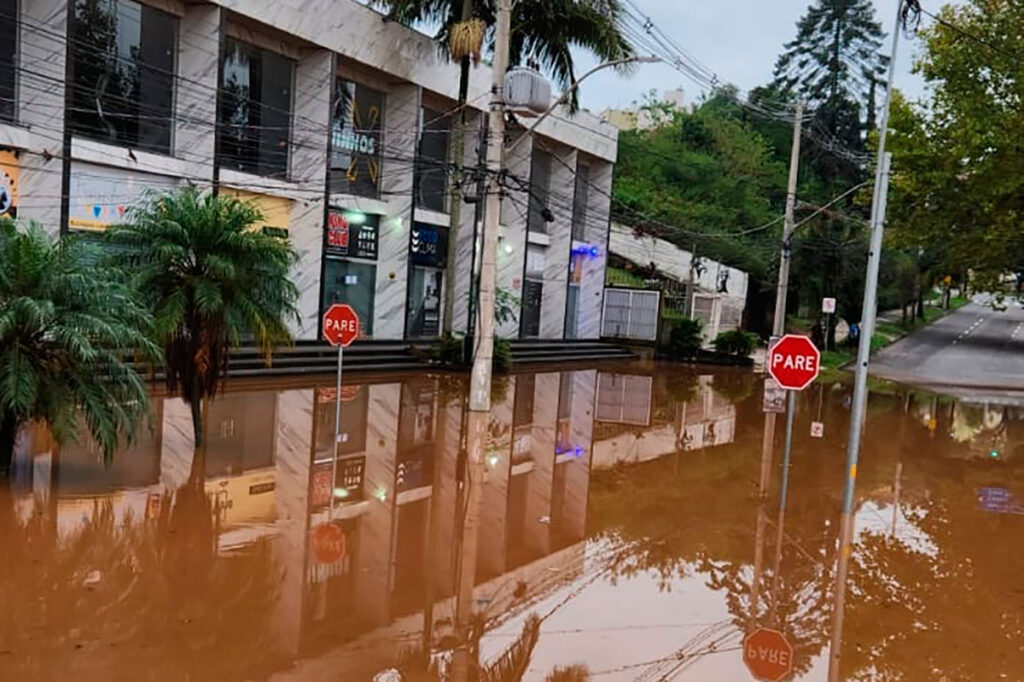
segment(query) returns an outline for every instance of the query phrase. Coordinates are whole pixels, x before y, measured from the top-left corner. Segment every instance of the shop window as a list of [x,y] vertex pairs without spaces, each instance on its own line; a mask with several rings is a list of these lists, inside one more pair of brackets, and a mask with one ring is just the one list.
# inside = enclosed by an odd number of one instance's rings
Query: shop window
[[417,160],[418,184],[417,205],[424,208],[442,212],[446,210],[446,199],[448,180],[448,162],[450,131],[450,118],[436,111],[425,108],[421,110],[422,120],[419,148]]
[[590,167],[580,162],[577,167],[573,204],[572,225],[572,239],[578,241],[586,241],[585,232],[587,217],[590,176]]
[[72,40],[73,83],[70,122],[73,133],[110,143],[163,153],[170,151],[175,59],[178,20],[171,14],[128,0],[77,0],[75,7]]
[[288,169],[292,93],[293,61],[283,56],[236,40],[228,39],[225,49],[222,67],[221,104],[218,118],[220,138],[219,160],[223,167],[260,175],[286,178]]
[[337,79],[331,126],[330,183],[331,191],[341,193],[373,198],[378,197],[381,166],[381,135],[384,113],[384,93],[343,79]]
[[532,232],[547,233],[548,229],[546,217],[550,217],[549,201],[551,165],[551,154],[536,147],[533,152],[531,163],[530,190],[528,220],[528,230]]
[[7,121],[15,121],[16,101],[16,61],[18,42],[18,0],[0,0],[0,120]]
[[371,338],[373,331],[374,297],[376,282],[376,265],[331,258],[326,258],[324,264],[324,276],[322,310],[326,311],[334,303],[344,303],[350,305],[360,317],[360,334]]

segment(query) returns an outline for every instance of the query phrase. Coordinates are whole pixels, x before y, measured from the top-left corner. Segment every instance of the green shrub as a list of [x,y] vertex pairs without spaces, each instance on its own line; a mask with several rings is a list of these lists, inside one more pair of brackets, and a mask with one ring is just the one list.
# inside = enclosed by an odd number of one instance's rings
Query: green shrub
[[497,372],[506,372],[511,367],[512,359],[510,340],[503,338],[495,337],[494,341],[492,361],[492,371]]
[[751,333],[738,330],[732,330],[732,331],[720,332],[712,342],[716,352],[725,355],[732,355],[744,357],[750,356],[757,344],[757,336]]
[[463,365],[463,351],[465,336],[461,334],[444,336],[438,340],[437,344],[430,349],[429,356],[432,361],[438,364],[448,367],[458,367]]
[[669,348],[671,352],[677,355],[688,356],[696,355],[702,347],[703,341],[701,334],[701,320],[685,318],[676,321],[670,333]]

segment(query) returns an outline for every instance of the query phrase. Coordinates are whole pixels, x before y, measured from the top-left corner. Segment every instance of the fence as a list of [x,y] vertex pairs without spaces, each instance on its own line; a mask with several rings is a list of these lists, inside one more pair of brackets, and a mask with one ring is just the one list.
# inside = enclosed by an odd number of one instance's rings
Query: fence
[[658,323],[661,295],[659,291],[633,289],[605,288],[602,333],[604,337],[654,342],[657,338]]

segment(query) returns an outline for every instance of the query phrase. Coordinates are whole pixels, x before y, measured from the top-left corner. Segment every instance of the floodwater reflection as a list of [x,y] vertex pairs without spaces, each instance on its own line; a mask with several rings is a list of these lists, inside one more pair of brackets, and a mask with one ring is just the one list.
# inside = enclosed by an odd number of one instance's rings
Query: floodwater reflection
[[[546,679],[556,668],[574,666],[579,680],[750,680],[740,648],[745,633],[760,625],[780,630],[794,648],[795,679],[825,680],[829,660],[848,403],[844,386],[814,387],[800,396],[785,516],[778,514],[781,434],[777,434],[771,491],[760,498],[762,419],[759,378],[749,372],[639,363],[573,371],[516,374],[496,381],[483,461],[467,457],[464,382],[446,374],[344,385],[341,439],[333,448],[334,381],[266,387],[238,384],[206,407],[207,446],[194,453],[189,409],[177,398],[155,399],[153,427],[105,467],[98,450],[87,443],[57,448],[39,431],[23,440],[9,488],[0,489],[0,679],[35,680],[368,680],[393,668],[406,680]],[[1024,410],[1011,404],[972,403],[894,388],[872,394],[857,490],[856,539],[850,556],[843,632],[837,633],[840,679],[1024,680],[1024,570],[1015,548],[1024,527]],[[825,423],[824,438],[811,438],[811,421]]]

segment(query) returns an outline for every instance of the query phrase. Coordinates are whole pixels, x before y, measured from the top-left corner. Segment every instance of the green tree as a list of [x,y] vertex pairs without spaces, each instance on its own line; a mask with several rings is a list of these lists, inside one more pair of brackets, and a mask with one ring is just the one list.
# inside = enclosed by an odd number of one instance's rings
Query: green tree
[[869,0],[816,0],[798,22],[796,38],[784,45],[784,51],[777,60],[774,73],[776,85],[785,91],[800,93],[812,107],[826,110],[828,130],[837,135],[844,129],[858,130],[857,121],[847,120],[862,104],[868,113],[868,127],[873,127],[876,92],[889,59],[879,52],[884,36],[881,26],[876,20],[873,5]]
[[1024,204],[1024,155],[1020,152],[1024,131],[1024,81],[1020,77],[1020,55],[1024,54],[1024,7],[1019,3],[973,0],[961,6],[947,6],[939,13],[940,19],[921,32],[926,46],[915,67],[922,74],[934,95],[929,102],[916,103],[894,98],[890,147],[894,155],[890,215],[895,243],[923,248],[934,257],[937,277],[972,271],[976,285],[995,285],[1004,273],[1021,271],[1024,266],[1024,238],[1020,230],[1020,217]]
[[[534,61],[553,75],[558,86],[565,90],[575,81],[575,69],[572,48],[581,48],[606,61],[624,58],[633,54],[633,49],[623,32],[621,21],[624,11],[620,0],[518,0],[512,8],[509,63],[513,65]],[[460,181],[465,150],[466,120],[465,112],[471,60],[479,63],[484,43],[496,24],[496,3],[492,0],[374,0],[374,4],[387,10],[389,18],[407,24],[422,22],[438,26],[435,36],[443,55],[460,63],[459,114],[454,120],[451,156],[455,170],[452,177]],[[458,235],[461,226],[462,194],[459,182],[451,182],[450,189],[448,256],[445,277],[444,311],[442,320],[444,336],[452,335]],[[568,93],[568,104],[572,112],[578,111],[578,88]]]
[[21,231],[9,220],[0,222],[0,477],[8,473],[19,428],[31,420],[45,422],[58,442],[75,438],[81,420],[109,459],[120,438],[131,438],[149,406],[145,383],[126,360],[134,352],[155,359],[160,351],[149,338],[154,320],[131,290],[115,281],[109,272],[96,264],[96,253],[86,244],[72,237],[54,243],[36,225]]
[[109,229],[106,240],[116,248],[112,261],[123,270],[154,312],[156,341],[164,348],[167,389],[177,393],[191,406],[196,449],[203,445],[201,401],[214,396],[227,376],[229,350],[250,339],[263,350],[268,364],[273,347],[292,342],[285,320],[298,317],[295,305],[299,291],[289,278],[289,270],[298,257],[288,241],[253,228],[263,218],[257,208],[235,198],[203,194],[191,187],[164,195],[151,195],[129,214],[129,222]]

